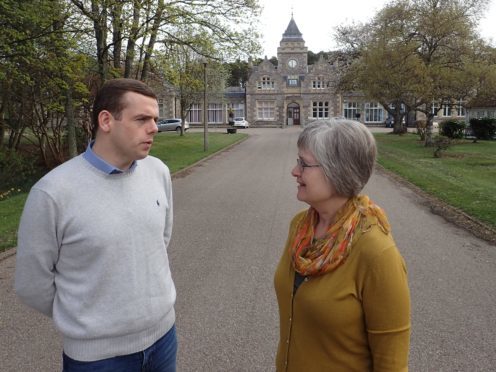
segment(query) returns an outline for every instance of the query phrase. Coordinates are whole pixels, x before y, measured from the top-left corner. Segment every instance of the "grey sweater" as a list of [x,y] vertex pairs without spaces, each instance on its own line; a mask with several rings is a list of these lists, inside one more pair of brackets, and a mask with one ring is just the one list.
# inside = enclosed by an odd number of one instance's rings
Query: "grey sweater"
[[15,283],[15,291],[24,303],[53,318],[56,326],[63,336],[64,352],[74,360],[89,361],[133,353],[146,349],[167,332],[175,322],[174,306],[176,293],[169,266],[167,251],[172,229],[172,190],[169,170],[159,159],[149,156],[139,162],[133,170],[125,173],[108,175],[95,168],[80,155],[51,171],[33,186],[24,208],[19,228]]

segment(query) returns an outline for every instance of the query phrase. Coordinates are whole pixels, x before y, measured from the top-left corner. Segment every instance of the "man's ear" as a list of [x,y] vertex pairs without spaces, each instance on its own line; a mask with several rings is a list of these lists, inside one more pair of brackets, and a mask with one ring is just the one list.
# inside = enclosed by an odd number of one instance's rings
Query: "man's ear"
[[99,113],[98,118],[98,123],[100,130],[101,130],[106,133],[110,132],[113,119],[113,118],[112,114],[108,111],[107,110],[103,110]]

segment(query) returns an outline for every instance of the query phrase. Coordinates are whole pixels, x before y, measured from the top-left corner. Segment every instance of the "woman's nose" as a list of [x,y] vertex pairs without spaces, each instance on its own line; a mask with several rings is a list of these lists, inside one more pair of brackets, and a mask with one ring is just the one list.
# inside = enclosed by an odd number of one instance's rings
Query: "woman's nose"
[[301,175],[300,167],[297,165],[296,165],[292,168],[291,173],[291,175],[295,177],[297,177]]

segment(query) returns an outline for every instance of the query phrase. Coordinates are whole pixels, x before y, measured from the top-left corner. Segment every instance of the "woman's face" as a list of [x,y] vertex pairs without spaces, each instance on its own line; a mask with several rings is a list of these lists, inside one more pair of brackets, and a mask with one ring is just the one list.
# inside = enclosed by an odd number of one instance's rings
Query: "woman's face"
[[325,176],[323,169],[310,151],[303,149],[299,149],[297,163],[291,173],[296,179],[298,185],[297,198],[299,200],[306,203],[315,208],[322,204],[330,201],[337,194],[334,188]]

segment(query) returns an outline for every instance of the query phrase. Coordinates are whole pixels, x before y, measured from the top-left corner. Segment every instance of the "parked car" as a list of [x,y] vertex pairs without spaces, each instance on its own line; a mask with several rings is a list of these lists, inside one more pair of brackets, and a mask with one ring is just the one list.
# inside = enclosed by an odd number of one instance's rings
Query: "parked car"
[[393,128],[394,126],[394,119],[392,117],[388,117],[385,122],[385,127],[388,128]]
[[[181,129],[181,119],[177,118],[172,118],[168,119],[159,119],[157,123],[158,130],[159,132],[168,131],[175,131],[179,133],[180,133]],[[186,132],[189,128],[189,123],[185,121],[184,129]]]
[[236,127],[240,127],[245,128],[249,127],[249,123],[246,121],[244,117],[235,117],[233,126]]

